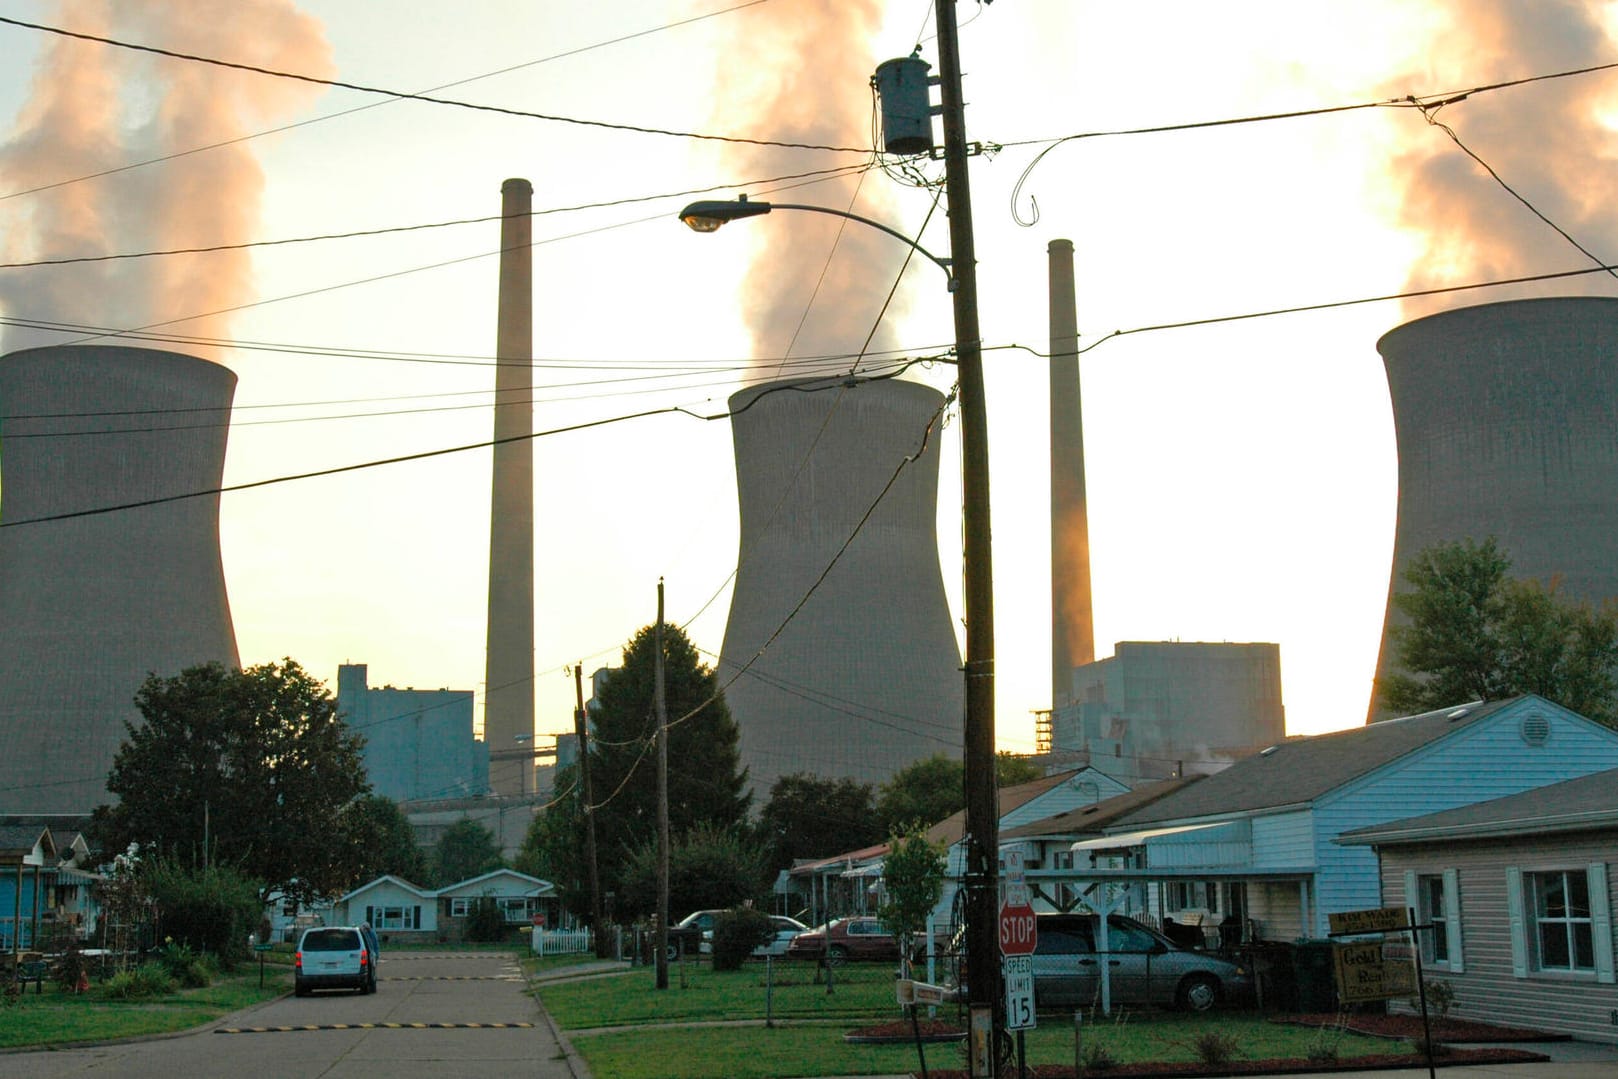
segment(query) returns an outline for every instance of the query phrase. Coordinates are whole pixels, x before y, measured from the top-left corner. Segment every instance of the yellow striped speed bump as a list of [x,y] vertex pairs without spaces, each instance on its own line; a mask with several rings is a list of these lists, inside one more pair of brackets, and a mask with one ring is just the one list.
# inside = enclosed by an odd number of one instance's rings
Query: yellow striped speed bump
[[292,1025],[280,1026],[215,1028],[215,1034],[279,1033],[332,1030],[448,1029],[521,1029],[532,1028],[534,1024],[527,1022],[495,1023],[455,1022],[377,1022],[371,1023]]
[[391,976],[379,979],[383,981],[519,981],[523,979],[519,973],[509,975],[450,975],[428,976]]

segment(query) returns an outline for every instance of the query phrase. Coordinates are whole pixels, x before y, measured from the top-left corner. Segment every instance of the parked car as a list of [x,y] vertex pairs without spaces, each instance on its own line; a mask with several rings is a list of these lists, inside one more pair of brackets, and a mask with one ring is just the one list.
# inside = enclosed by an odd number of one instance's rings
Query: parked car
[[787,946],[786,955],[790,958],[820,959],[824,957],[833,963],[848,959],[898,960],[899,949],[895,938],[884,929],[875,917],[856,916],[837,919],[828,924],[798,933]]
[[1107,953],[1099,952],[1098,919],[1094,914],[1041,914],[1037,920],[1037,942],[1032,961],[1036,1007],[1087,1006],[1100,999],[1100,971],[1103,960],[1109,969],[1111,1001],[1116,1004],[1172,1006],[1191,1011],[1206,1011],[1222,1000],[1242,1000],[1252,995],[1254,985],[1251,971],[1242,965],[1208,953],[1183,948],[1159,932],[1120,914],[1108,917]]
[[670,961],[677,959],[682,953],[688,956],[712,952],[712,935],[715,922],[723,910],[713,909],[693,912],[674,925],[670,926],[668,932],[667,954]]
[[767,956],[783,956],[787,954],[791,943],[797,936],[808,930],[807,926],[793,918],[774,914],[771,918],[774,934],[770,941],[760,945],[751,952],[752,956],[761,958]]
[[294,961],[295,996],[306,996],[314,989],[337,988],[352,988],[363,994],[375,991],[375,954],[367,944],[366,935],[359,927],[350,926],[312,928],[305,930],[299,941]]

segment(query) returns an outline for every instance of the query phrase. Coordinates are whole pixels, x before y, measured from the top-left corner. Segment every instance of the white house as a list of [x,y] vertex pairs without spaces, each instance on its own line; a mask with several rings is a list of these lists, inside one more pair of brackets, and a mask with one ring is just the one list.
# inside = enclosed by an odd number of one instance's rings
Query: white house
[[434,936],[439,927],[437,892],[420,887],[400,877],[384,875],[357,888],[337,899],[332,910],[335,924],[369,923],[379,934]]
[[1238,919],[1246,936],[1280,941],[1327,935],[1327,914],[1381,906],[1377,859],[1371,848],[1336,843],[1347,832],[1415,815],[1453,809],[1618,767],[1618,733],[1542,698],[1532,695],[1467,705],[1280,743],[1113,820],[1099,837],[1074,841],[1074,878],[1148,884],[1149,916],[1176,909],[1174,900],[1217,895],[1221,917]]
[[479,899],[491,899],[502,913],[504,920],[510,925],[557,925],[561,908],[552,883],[504,867],[436,890],[423,888],[399,877],[384,875],[357,888],[337,900],[331,913],[336,924],[370,923],[379,933],[401,936],[447,939],[461,937],[464,922]]
[[458,929],[479,899],[492,899],[508,924],[519,925],[540,924],[557,926],[560,906],[553,883],[506,868],[501,868],[441,889],[437,891],[439,924],[447,929]]

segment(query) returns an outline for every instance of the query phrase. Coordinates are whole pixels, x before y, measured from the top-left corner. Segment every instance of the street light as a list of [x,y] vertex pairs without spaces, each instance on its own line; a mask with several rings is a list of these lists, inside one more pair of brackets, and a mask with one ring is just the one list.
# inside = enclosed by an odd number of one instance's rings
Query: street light
[[750,201],[743,195],[732,201],[704,200],[691,203],[680,212],[679,217],[689,227],[698,233],[712,233],[729,221],[766,214],[776,209],[811,212],[853,220],[879,230],[898,239],[943,270],[948,278],[951,293],[957,287],[950,260],[930,253],[915,240],[880,222],[851,212],[807,204],[791,204]]

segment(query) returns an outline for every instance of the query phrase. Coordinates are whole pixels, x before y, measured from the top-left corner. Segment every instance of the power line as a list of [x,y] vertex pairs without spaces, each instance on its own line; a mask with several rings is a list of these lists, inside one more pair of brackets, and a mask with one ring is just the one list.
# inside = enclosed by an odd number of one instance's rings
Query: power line
[[577,118],[437,97],[318,77],[146,45],[0,16],[0,23],[133,51],[309,84],[345,89],[392,98],[498,114],[595,128],[735,144],[846,153],[870,154],[872,149],[718,135]]

